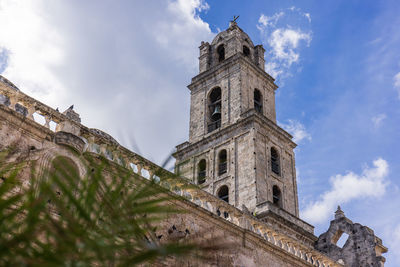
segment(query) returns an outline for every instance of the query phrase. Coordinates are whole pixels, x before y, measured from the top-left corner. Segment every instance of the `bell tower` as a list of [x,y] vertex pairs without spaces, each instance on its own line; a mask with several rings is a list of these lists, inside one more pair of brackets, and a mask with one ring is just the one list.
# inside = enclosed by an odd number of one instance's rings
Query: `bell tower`
[[264,71],[264,49],[262,45],[254,45],[248,35],[232,20],[228,29],[218,34],[211,43],[202,42],[200,47],[199,74],[193,78],[191,83],[188,87],[191,93],[190,124],[189,141],[177,146],[177,150],[174,154],[176,161],[175,171],[198,185],[206,191],[226,201],[237,208],[247,210],[255,214],[261,214],[271,210],[286,212],[295,217],[299,217],[294,153],[295,143],[291,140],[292,136],[279,127],[276,123],[275,102],[275,92],[277,88],[272,77]]

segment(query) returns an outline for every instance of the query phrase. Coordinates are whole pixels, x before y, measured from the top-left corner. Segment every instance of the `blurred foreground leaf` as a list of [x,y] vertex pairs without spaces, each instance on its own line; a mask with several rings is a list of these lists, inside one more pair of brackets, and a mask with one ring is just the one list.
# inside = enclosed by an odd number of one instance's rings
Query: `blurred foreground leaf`
[[[85,177],[80,177],[78,166],[70,159],[59,156],[54,159],[50,168],[44,171],[37,170],[35,165],[21,160],[9,160],[15,152],[11,149],[0,152],[0,266],[129,266],[163,261],[171,256],[206,255],[201,253],[216,248],[193,239],[193,243],[173,241],[161,242],[155,234],[157,223],[165,219],[168,214],[176,214],[184,211],[175,208],[171,203],[179,199],[163,189],[153,181],[140,178],[135,174],[102,158],[86,155],[80,160],[86,171]],[[23,183],[21,177],[27,170],[31,170],[29,180]]]

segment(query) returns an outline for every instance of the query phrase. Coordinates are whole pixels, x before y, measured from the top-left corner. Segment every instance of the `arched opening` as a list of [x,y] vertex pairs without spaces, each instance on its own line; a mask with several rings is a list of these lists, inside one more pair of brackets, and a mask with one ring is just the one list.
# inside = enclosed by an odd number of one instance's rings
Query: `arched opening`
[[220,187],[217,194],[220,199],[227,202],[228,204],[229,202],[229,190],[228,186],[224,185]]
[[261,92],[257,89],[255,89],[254,92],[254,107],[257,112],[262,113],[263,113],[262,102],[262,96]]
[[219,62],[223,61],[225,58],[225,49],[223,44],[222,44],[218,46],[217,50],[218,58]]
[[75,182],[79,180],[79,174],[78,167],[75,163],[74,161],[67,157],[61,156],[57,156],[52,160],[49,175],[50,173],[50,179],[56,179],[69,184],[76,184]]
[[22,105],[18,103],[16,103],[15,106],[15,111],[21,114],[25,117],[28,115],[28,109]]
[[208,132],[211,132],[221,127],[221,88],[219,87],[215,87],[211,92],[209,96],[208,103],[209,115]]
[[221,175],[227,172],[227,152],[224,148],[224,150],[221,150],[218,155],[218,175]]
[[275,174],[280,175],[280,168],[279,155],[276,149],[272,147],[271,150],[271,169]]
[[0,94],[0,104],[3,105],[8,106],[10,105],[10,101],[9,97],[6,96],[2,94]]
[[273,203],[279,207],[282,207],[281,192],[278,186],[274,185],[273,188]]
[[250,49],[246,46],[244,44],[243,48],[243,52],[244,56],[249,57],[250,55]]
[[202,184],[205,183],[206,179],[206,161],[207,160],[203,159],[198,163],[198,176],[197,178],[198,184]]
[[[56,156],[51,162],[49,173],[49,181],[52,191],[49,196],[48,203],[50,204],[50,208],[53,209],[52,200],[54,200],[54,197],[61,198],[66,192],[74,194],[76,193],[78,183],[80,178],[78,166],[70,158],[62,156]],[[55,213],[59,211],[54,210]]]

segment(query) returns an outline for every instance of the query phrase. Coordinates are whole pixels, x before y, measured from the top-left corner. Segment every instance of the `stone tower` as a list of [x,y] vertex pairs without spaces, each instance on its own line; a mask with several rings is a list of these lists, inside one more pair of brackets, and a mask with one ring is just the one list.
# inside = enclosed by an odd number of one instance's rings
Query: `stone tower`
[[261,44],[255,46],[247,34],[235,22],[231,22],[228,29],[218,34],[211,43],[202,42],[200,47],[199,74],[193,78],[191,83],[188,87],[191,93],[190,126],[189,141],[179,145],[174,156],[176,160],[176,172],[197,184],[206,191],[226,201],[236,207],[260,216],[273,209],[295,218],[299,217],[294,153],[293,150],[296,146],[291,136],[276,124],[275,101],[275,92],[277,88],[272,77],[265,70],[264,49]]

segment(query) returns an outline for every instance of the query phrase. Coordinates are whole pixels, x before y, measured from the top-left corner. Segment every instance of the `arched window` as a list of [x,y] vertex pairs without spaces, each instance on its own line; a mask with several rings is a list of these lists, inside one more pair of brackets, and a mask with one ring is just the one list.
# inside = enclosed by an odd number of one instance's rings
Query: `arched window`
[[222,44],[220,45],[219,45],[217,49],[218,57],[219,62],[223,61],[225,58],[225,49],[223,44]]
[[254,92],[254,107],[257,112],[262,113],[263,113],[262,102],[262,96],[261,92],[257,89],[255,89]]
[[218,175],[221,175],[227,172],[227,152],[224,148],[224,150],[221,150],[218,155]]
[[271,150],[271,169],[275,174],[280,175],[280,166],[279,155],[276,149],[272,147]]
[[198,179],[197,177],[198,184],[203,184],[206,180],[206,161],[205,159],[201,159],[198,165]]
[[226,201],[228,204],[229,202],[229,190],[228,186],[224,185],[220,187],[217,194],[219,199]]
[[243,52],[244,56],[249,57],[250,55],[250,49],[246,46],[244,44],[243,48]]
[[209,96],[208,103],[209,120],[208,127],[208,132],[211,132],[221,127],[221,88],[219,87],[215,87],[211,92]]
[[274,185],[273,188],[273,203],[279,207],[282,207],[281,192],[278,186]]

